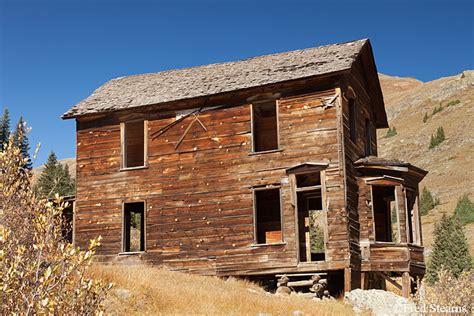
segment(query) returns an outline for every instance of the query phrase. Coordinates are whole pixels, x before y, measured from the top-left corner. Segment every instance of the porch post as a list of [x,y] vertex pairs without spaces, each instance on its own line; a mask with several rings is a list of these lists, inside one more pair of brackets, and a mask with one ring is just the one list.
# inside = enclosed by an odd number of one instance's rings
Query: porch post
[[407,220],[406,198],[404,189],[401,185],[397,185],[396,187],[395,185],[395,196],[397,207],[398,217],[399,221],[400,234],[399,238],[401,243],[408,243]]
[[411,280],[409,272],[403,272],[402,277],[402,296],[406,298],[408,298],[410,297],[411,289]]
[[346,293],[350,291],[351,291],[351,268],[345,268],[344,271],[344,292]]

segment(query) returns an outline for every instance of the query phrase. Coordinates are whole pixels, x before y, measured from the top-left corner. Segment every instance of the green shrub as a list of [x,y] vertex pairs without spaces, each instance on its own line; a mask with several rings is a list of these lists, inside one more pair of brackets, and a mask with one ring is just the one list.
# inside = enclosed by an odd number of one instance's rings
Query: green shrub
[[435,134],[431,136],[429,147],[429,149],[431,149],[437,146],[442,143],[445,139],[445,135],[443,127],[438,127],[438,128]]
[[438,280],[438,273],[443,270],[449,271],[453,276],[457,278],[465,271],[470,271],[472,268],[472,259],[470,255],[467,239],[464,233],[462,224],[456,216],[450,217],[443,213],[442,219],[435,225],[435,232],[434,230],[435,239],[432,252],[427,265],[426,278],[429,284],[432,284]]
[[443,107],[440,103],[440,105],[436,107],[435,105],[435,109],[434,107],[432,115],[433,116],[438,113],[442,111],[443,109]]
[[428,214],[430,210],[431,210],[436,206],[440,204],[440,200],[432,195],[432,194],[427,187],[424,187],[422,193],[420,200],[420,215],[424,216]]
[[474,203],[469,199],[468,195],[465,195],[458,199],[458,200],[455,211],[455,215],[458,217],[462,224],[470,223],[474,222]]
[[397,135],[396,127],[394,125],[393,128],[389,127],[389,129],[388,129],[385,137],[387,138],[392,137],[396,135]]
[[452,100],[448,102],[446,106],[453,106],[459,104],[461,101],[458,99],[454,100]]
[[426,111],[424,114],[423,121],[423,123],[426,123],[428,121],[429,117]]

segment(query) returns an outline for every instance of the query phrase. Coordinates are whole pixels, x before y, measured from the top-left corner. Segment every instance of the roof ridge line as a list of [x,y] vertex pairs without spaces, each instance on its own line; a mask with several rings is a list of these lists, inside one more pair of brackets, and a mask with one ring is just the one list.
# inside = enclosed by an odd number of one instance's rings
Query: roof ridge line
[[[361,38],[363,39],[352,40],[344,42],[339,43],[329,44],[319,46],[315,46],[298,49],[275,53],[260,55],[255,56],[242,59],[236,60],[217,62],[186,67],[170,69],[165,70],[156,72],[151,72],[139,74],[128,75],[116,77],[111,79],[106,82],[109,82],[115,80],[119,80],[125,78],[129,78],[139,76],[154,75],[168,73],[177,71],[188,70],[201,67],[213,66],[218,65],[235,63],[247,61],[262,58],[291,53],[295,53],[313,49],[319,49],[326,48],[332,46],[338,46],[353,43],[365,41],[369,41],[369,38]],[[356,55],[359,56],[360,52]]]

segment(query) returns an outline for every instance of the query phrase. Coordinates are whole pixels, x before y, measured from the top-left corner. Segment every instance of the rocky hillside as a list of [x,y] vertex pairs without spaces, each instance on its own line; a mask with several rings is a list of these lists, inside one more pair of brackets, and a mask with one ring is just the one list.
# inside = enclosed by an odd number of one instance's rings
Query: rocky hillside
[[[421,187],[427,186],[433,194],[439,198],[441,203],[427,215],[422,217],[424,242],[426,247],[430,247],[433,240],[432,234],[435,222],[443,212],[453,214],[458,198],[464,194],[468,194],[474,200],[474,130],[471,125],[474,121],[474,71],[465,71],[458,75],[439,79],[424,83],[412,78],[393,77],[380,74],[380,80],[384,96],[390,126],[396,128],[397,135],[390,137],[386,137],[387,130],[378,130],[379,148],[379,157],[396,158],[408,161],[429,171],[428,176],[421,182]],[[430,136],[435,133],[438,127],[443,127],[447,139],[434,149],[429,149]],[[471,254],[474,254],[474,223],[466,226],[466,232],[471,243]],[[433,115],[434,107],[443,108]],[[428,119],[422,122],[426,112]]]

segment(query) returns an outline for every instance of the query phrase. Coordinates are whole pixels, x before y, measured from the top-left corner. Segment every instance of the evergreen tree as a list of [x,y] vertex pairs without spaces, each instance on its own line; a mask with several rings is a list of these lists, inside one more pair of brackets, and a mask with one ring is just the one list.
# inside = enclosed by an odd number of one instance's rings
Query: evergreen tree
[[19,147],[23,158],[27,160],[27,161],[23,167],[28,170],[32,170],[32,163],[31,158],[29,152],[30,149],[29,140],[27,136],[26,124],[21,115],[15,131],[13,135],[14,144]]
[[438,128],[435,134],[431,136],[430,142],[429,149],[431,149],[437,146],[445,140],[445,135],[443,127],[438,127]]
[[65,164],[64,166],[59,163],[56,156],[54,152],[51,152],[45,165],[44,169],[38,179],[37,184],[35,189],[38,195],[43,198],[51,198],[57,193],[62,196],[72,195],[75,191],[75,180],[70,176],[68,167]]
[[426,123],[428,121],[429,117],[427,113],[425,112],[423,119],[423,123]]
[[433,108],[433,112],[432,114],[433,116],[438,113],[442,111],[443,109],[443,107],[441,103],[439,106],[435,106],[434,110]]
[[[71,195],[75,194],[75,179],[71,177],[69,170],[69,168],[66,164],[62,164],[62,174],[63,176],[61,177],[60,186],[62,189],[63,194],[61,195]],[[61,166],[61,164],[58,165]]]
[[435,198],[426,186],[425,188],[424,186],[420,200],[420,213],[423,217],[423,215],[427,215],[430,210],[431,210],[440,203],[439,199]]
[[4,148],[8,142],[10,134],[10,121],[9,112],[7,108],[5,108],[5,109],[1,119],[0,117],[0,151],[3,151]]
[[470,271],[472,268],[472,259],[469,252],[469,248],[465,234],[461,223],[455,216],[449,217],[444,213],[440,221],[440,222],[435,225],[435,232],[434,230],[435,239],[431,256],[427,266],[427,281],[432,284],[437,281],[438,272],[442,270],[448,270],[453,276],[457,277],[464,271]]
[[458,200],[455,211],[456,216],[458,217],[462,224],[464,224],[474,222],[474,203],[469,199],[468,195],[464,195],[459,199]]
[[397,135],[396,127],[394,125],[393,128],[389,127],[389,129],[388,129],[385,137],[387,138],[392,137],[396,135]]

